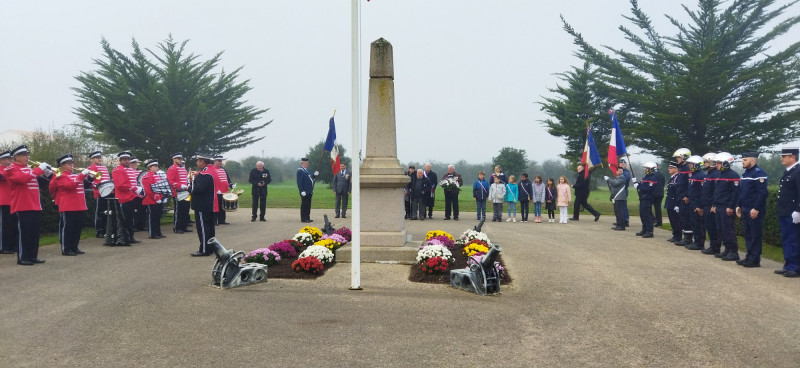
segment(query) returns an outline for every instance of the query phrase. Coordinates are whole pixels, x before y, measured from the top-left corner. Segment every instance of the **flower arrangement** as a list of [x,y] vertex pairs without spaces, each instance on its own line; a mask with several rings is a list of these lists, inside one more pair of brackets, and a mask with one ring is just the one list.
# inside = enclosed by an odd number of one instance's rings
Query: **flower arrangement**
[[437,256],[428,259],[424,262],[419,265],[423,272],[430,274],[440,274],[445,272],[449,269],[450,265],[447,259]]
[[459,239],[459,243],[466,245],[473,240],[479,240],[485,242],[487,247],[492,245],[488,237],[485,233],[476,231],[471,229],[466,231],[461,235]]
[[451,252],[448,249],[441,245],[427,245],[418,251],[416,259],[417,263],[421,264],[431,258],[436,257],[440,257],[445,259],[450,263],[455,262]]
[[338,248],[342,246],[342,243],[336,242],[335,240],[331,239],[322,239],[314,243],[314,246],[321,246],[333,251],[337,250]]
[[298,256],[298,258],[302,258],[310,256],[318,259],[324,264],[329,264],[333,262],[334,258],[333,252],[329,249],[323,246],[311,245]]
[[452,239],[445,236],[434,236],[426,241],[426,245],[432,244],[436,244],[441,245],[449,249],[449,250],[453,250],[455,247],[455,243]]
[[323,264],[318,258],[311,256],[303,257],[296,260],[292,263],[292,269],[296,272],[300,272],[315,273],[322,272],[324,268]]
[[448,178],[441,181],[439,185],[446,191],[455,191],[459,192],[461,191],[460,186],[458,183],[458,181],[452,178]]
[[486,242],[480,240],[474,239],[468,243],[463,249],[463,252],[466,256],[471,257],[477,254],[485,254],[489,252],[489,248]]
[[434,237],[443,236],[448,237],[451,241],[455,241],[454,240],[453,236],[446,232],[441,230],[435,230],[427,232],[426,237],[426,241]]
[[313,236],[309,233],[303,232],[301,232],[294,235],[293,240],[297,241],[298,242],[304,246],[309,246],[313,244],[314,242]]
[[245,256],[243,260],[247,263],[257,263],[269,265],[273,265],[277,263],[281,260],[280,254],[274,251],[267,248],[259,248],[249,253]]
[[[506,277],[505,270],[505,268],[498,262],[494,262],[494,267],[500,277]],[[477,254],[470,257],[476,262],[480,263],[485,255],[486,254]]]
[[283,240],[293,246],[297,252],[301,251],[301,250],[305,245],[294,239],[286,239],[288,240]]
[[270,245],[268,249],[273,251],[279,254],[284,258],[291,258],[297,255],[297,251],[294,246],[284,239],[283,241],[277,242],[271,245]]
[[352,239],[352,233],[350,229],[346,227],[342,227],[334,231],[334,234],[337,234],[343,236],[349,243]]
[[335,233],[330,235],[327,234],[323,235],[321,239],[325,240],[329,239],[341,244],[340,245],[340,246],[345,244],[349,242],[350,241],[343,236]]
[[322,232],[319,228],[310,226],[307,226],[300,229],[299,233],[306,233],[310,234],[313,238],[313,241],[316,241],[320,239],[323,233]]

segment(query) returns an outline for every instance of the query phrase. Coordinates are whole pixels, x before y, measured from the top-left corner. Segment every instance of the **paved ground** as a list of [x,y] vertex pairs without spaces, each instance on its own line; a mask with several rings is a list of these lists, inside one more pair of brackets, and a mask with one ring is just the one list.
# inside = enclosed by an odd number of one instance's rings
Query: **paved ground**
[[[94,366],[103,367],[176,366],[472,366],[733,367],[800,367],[800,281],[771,274],[780,264],[765,259],[761,269],[747,269],[669,244],[667,231],[657,231],[655,239],[642,240],[631,232],[611,232],[611,216],[603,216],[598,223],[585,220],[571,224],[487,223],[484,230],[496,242],[503,245],[503,256],[515,280],[500,296],[481,297],[444,286],[408,283],[408,266],[363,264],[361,291],[350,291],[350,264],[340,263],[316,281],[270,279],[267,283],[226,291],[208,287],[213,259],[189,257],[197,247],[196,234],[168,234],[168,239],[146,241],[130,248],[108,248],[95,239],[82,241],[83,257],[62,257],[57,246],[42,247],[40,253],[48,263],[31,267],[16,266],[13,256],[0,256],[0,366]],[[250,223],[248,209],[229,215],[233,225],[218,227],[218,236],[227,248],[250,250],[293,235],[301,227],[296,210],[269,210],[268,223]],[[462,214],[461,221],[408,221],[408,229],[418,240],[427,230],[442,229],[457,235],[474,225],[471,214]],[[314,210],[312,216],[320,226],[323,211]],[[349,221],[335,221],[335,226],[349,225]]]

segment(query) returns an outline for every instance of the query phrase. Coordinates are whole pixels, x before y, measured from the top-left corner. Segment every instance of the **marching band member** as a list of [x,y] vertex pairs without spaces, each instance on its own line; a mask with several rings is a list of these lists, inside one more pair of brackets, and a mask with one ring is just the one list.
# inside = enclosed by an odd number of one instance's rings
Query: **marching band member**
[[18,265],[32,265],[36,263],[44,263],[45,261],[38,258],[38,248],[42,207],[40,200],[38,177],[42,176],[49,177],[52,173],[51,167],[46,163],[39,164],[37,168],[28,167],[29,157],[27,146],[21,145],[13,150],[14,161],[12,165],[6,168],[6,178],[11,184],[10,212],[17,215],[18,223],[19,238],[18,247]]
[[194,173],[194,178],[190,187],[190,191],[192,196],[191,205],[195,212],[195,221],[197,225],[198,236],[200,243],[199,251],[193,253],[190,255],[196,257],[212,255],[213,251],[208,245],[208,240],[215,236],[215,229],[213,221],[215,207],[218,205],[215,199],[216,188],[215,181],[218,180],[216,173],[213,169],[212,160],[210,155],[202,154],[197,154],[197,166],[200,171],[199,173]]
[[[106,229],[106,216],[105,212],[107,209],[108,201],[101,197],[97,185],[100,182],[111,179],[108,168],[102,164],[102,152],[98,150],[91,153],[90,157],[92,164],[87,169],[101,174],[99,179],[93,186],[93,195],[96,201],[94,216],[94,220],[96,236],[98,238],[104,238]],[[113,197],[111,194],[109,197]]]
[[172,188],[173,192],[172,198],[174,202],[173,221],[173,231],[180,234],[186,232],[191,232],[192,230],[188,228],[188,224],[190,204],[189,201],[182,201],[177,199],[177,191],[187,191],[189,182],[187,172],[183,165],[183,154],[179,152],[172,155],[173,165],[168,168],[167,173],[167,178]]
[[211,222],[212,226],[216,223],[216,219],[218,214],[222,208],[219,202],[216,198],[216,194],[221,194],[221,190],[223,186],[220,180],[218,171],[216,167],[213,163],[213,156],[207,155],[208,160],[210,161],[208,165],[205,166],[205,171],[212,175],[212,177],[214,180],[214,188],[215,198],[213,202],[213,213]]
[[52,179],[50,183],[50,190],[57,205],[59,210],[59,237],[61,244],[62,255],[69,256],[73,256],[85,253],[78,248],[80,238],[81,230],[83,226],[83,214],[87,209],[84,188],[84,180],[89,174],[90,170],[85,169],[79,174],[73,174],[74,162],[73,155],[67,154],[58,158],[58,163],[63,171],[61,175]]
[[[124,226],[123,231],[124,237],[123,244],[127,246],[136,243],[141,242],[134,239],[133,234],[134,208],[135,204],[134,199],[139,197],[143,193],[143,189],[134,184],[132,186],[130,177],[131,173],[128,168],[132,154],[128,151],[123,151],[118,154],[119,164],[112,172],[112,176],[115,187],[115,192],[120,204],[122,210],[121,214]],[[135,184],[135,176],[133,180]]]
[[223,206],[223,194],[228,193],[233,187],[227,172],[223,167],[223,156],[218,155],[214,157],[214,167],[217,172],[218,181],[215,183],[219,186],[216,187],[217,191],[216,193],[219,210],[216,212],[215,223],[219,225],[227,225],[231,223],[226,222],[226,213]]
[[149,238],[155,239],[166,238],[161,232],[160,220],[162,215],[163,206],[162,201],[165,196],[161,193],[153,192],[152,185],[161,181],[163,179],[157,173],[159,169],[159,164],[157,160],[153,159],[146,164],[147,172],[142,180],[142,184],[145,195],[141,203],[146,207],[148,218],[148,226]]
[[[144,194],[142,193],[134,199],[134,231],[144,231],[147,223],[147,213],[142,203],[142,201]],[[138,169],[139,161],[135,156],[132,156],[128,166],[129,179],[132,186],[138,186],[138,178],[142,171]]]
[[0,254],[11,254],[16,253],[18,246],[17,241],[18,237],[17,226],[17,220],[16,216],[12,215],[10,210],[11,190],[11,183],[6,178],[6,168],[10,166],[12,161],[11,152],[7,150],[0,154],[0,231],[2,235],[0,238]]

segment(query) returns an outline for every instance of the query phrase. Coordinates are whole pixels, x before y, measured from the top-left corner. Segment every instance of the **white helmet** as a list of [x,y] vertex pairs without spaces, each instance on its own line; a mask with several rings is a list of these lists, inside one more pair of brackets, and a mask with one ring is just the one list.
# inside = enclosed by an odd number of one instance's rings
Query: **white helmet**
[[693,164],[692,171],[696,171],[702,167],[704,163],[704,159],[702,157],[695,155],[688,157],[687,163],[688,162]]
[[705,162],[710,163],[716,161],[716,153],[712,152],[710,152],[702,156]]
[[716,161],[722,163],[722,170],[724,170],[729,169],[732,165],[734,161],[734,158],[730,153],[726,152],[721,152],[716,155]]
[[656,163],[652,161],[647,161],[649,162],[645,162],[643,166],[646,174],[650,174],[656,171],[657,167],[657,165]]
[[684,160],[687,160],[691,155],[691,153],[689,149],[685,148],[678,148],[680,149],[676,150],[672,157],[680,157]]

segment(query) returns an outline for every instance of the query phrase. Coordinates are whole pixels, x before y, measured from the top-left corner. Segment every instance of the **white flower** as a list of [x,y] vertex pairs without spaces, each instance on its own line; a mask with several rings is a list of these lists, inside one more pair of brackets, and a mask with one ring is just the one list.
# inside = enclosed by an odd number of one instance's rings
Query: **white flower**
[[294,235],[293,239],[305,245],[309,245],[313,244],[313,237],[311,234],[302,232],[304,233],[298,233]]
[[471,241],[476,239],[487,243],[487,245],[491,247],[492,244],[486,234],[482,232],[478,232],[471,229],[466,231],[461,235],[460,240],[465,244]]
[[328,264],[334,261],[334,253],[327,248],[323,246],[311,245],[298,256],[298,259],[310,256],[314,257],[321,261],[324,264]]
[[427,245],[422,248],[418,252],[416,259],[418,263],[425,262],[427,259],[439,256],[446,259],[452,263],[454,259],[451,252],[446,247],[436,244],[431,245]]

